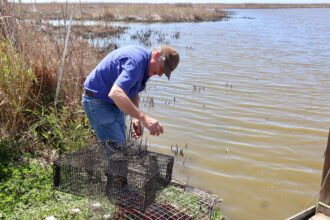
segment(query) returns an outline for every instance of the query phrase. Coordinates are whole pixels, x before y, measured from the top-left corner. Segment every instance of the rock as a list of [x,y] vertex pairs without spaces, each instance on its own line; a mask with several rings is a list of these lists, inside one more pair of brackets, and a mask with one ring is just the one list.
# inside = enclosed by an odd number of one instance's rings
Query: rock
[[46,220],[55,220],[57,219],[53,216],[49,216],[44,219]]
[[72,212],[75,214],[80,213],[82,211],[78,208],[74,208],[73,210],[72,208]]
[[92,209],[97,210],[101,208],[101,204],[99,202],[95,202],[97,203],[92,204]]
[[111,219],[111,215],[109,214],[105,214],[104,216],[103,214],[103,219],[106,220],[107,220]]

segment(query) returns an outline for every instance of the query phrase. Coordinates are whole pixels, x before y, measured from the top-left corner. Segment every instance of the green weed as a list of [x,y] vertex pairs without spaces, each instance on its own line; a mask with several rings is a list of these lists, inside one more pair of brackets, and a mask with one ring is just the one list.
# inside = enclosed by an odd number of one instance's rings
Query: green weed
[[[52,167],[43,167],[35,160],[33,160],[28,162],[15,165],[11,164],[7,167],[10,173],[10,177],[0,182],[0,219],[44,219],[49,216],[53,216],[59,219],[85,219],[89,218],[96,219],[101,219],[105,215],[113,216],[114,212],[114,206],[109,202],[107,198],[85,198],[60,192],[53,189],[52,184],[52,176],[53,172]],[[92,204],[97,202],[102,205],[100,209],[94,210],[90,208]],[[79,212],[74,212],[74,209],[79,209]]]
[[67,107],[64,106],[57,109],[53,107],[46,109],[42,108],[40,112],[36,111],[31,113],[36,115],[36,120],[29,129],[30,136],[33,138],[32,142],[36,144],[45,148],[57,150],[59,153],[70,152],[80,149],[92,140],[92,134],[89,128],[88,120],[83,114],[82,110],[78,110],[73,112]]
[[222,213],[222,212],[220,208],[216,208],[211,218],[211,220],[224,220],[225,218]]
[[0,182],[0,210],[5,214],[14,213],[15,207],[19,206],[22,209],[27,209],[32,203],[33,205],[43,203],[51,198],[52,194],[50,193],[52,188],[51,177],[52,174],[50,169],[45,169],[43,168],[35,162],[31,163],[28,163],[17,166],[10,164],[6,167],[6,172],[8,177]]
[[20,131],[25,128],[27,123],[28,117],[26,117],[26,109],[31,108],[31,88],[35,80],[35,77],[31,70],[26,63],[22,55],[16,52],[13,45],[8,39],[4,41],[0,42],[0,113],[1,123],[7,133],[14,134],[18,131]]

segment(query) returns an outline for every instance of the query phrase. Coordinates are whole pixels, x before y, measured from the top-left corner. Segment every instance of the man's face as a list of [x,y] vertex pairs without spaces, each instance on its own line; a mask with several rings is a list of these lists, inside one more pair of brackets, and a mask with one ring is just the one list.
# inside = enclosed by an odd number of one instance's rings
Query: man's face
[[165,59],[164,57],[160,55],[160,52],[159,54],[155,54],[151,61],[150,60],[149,70],[148,75],[149,73],[149,77],[157,75],[160,77],[164,74],[164,65]]

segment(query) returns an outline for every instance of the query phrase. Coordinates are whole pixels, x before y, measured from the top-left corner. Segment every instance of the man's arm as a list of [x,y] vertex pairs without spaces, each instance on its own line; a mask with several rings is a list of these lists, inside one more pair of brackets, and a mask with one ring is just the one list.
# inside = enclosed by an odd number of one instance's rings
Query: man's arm
[[163,133],[163,128],[156,119],[152,119],[154,118],[148,116],[141,111],[138,107],[138,102],[136,106],[135,104],[137,100],[137,102],[139,101],[139,97],[138,96],[133,99],[133,102],[126,94],[118,85],[114,84],[111,89],[108,95],[120,109],[134,118],[135,118],[142,122],[143,125],[149,130],[151,135],[157,135],[157,136]]
[[[141,121],[137,120],[139,119],[133,118],[132,121],[133,129],[132,133],[133,137],[137,139],[141,137],[143,133],[143,127]],[[138,108],[139,108],[139,104],[140,98],[138,94],[137,96],[136,96],[132,99],[131,99],[134,105]]]
[[136,96],[132,99],[131,99],[134,105],[138,108],[139,108],[139,104],[140,98],[138,94],[137,96]]

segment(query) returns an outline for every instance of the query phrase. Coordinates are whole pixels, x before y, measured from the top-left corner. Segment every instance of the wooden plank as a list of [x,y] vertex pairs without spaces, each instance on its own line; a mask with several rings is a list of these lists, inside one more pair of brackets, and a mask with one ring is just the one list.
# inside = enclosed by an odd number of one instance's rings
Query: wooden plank
[[[330,204],[330,174],[327,176],[330,166],[330,130],[329,133],[327,147],[325,153],[325,157],[324,161],[323,172],[322,176],[321,187],[323,186],[320,193],[319,202],[321,202],[328,205]],[[328,176],[327,177],[327,178],[324,177]]]
[[313,206],[300,212],[295,215],[288,218],[285,220],[306,220],[311,217],[315,215],[316,210],[316,206]]
[[317,209],[319,213],[320,212],[327,216],[330,216],[330,206],[321,202],[319,202],[318,205]]

